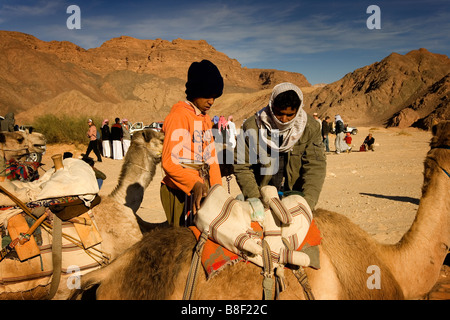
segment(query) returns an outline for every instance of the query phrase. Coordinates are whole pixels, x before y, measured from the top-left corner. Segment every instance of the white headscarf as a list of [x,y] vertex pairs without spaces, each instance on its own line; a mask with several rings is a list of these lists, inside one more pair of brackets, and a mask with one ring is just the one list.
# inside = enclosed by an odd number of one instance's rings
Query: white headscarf
[[[301,91],[298,87],[291,83],[286,83],[277,84],[273,89],[268,105],[256,113],[257,124],[260,130],[264,126],[272,135],[277,132],[282,136],[283,140],[282,144],[279,146],[274,142],[268,139],[266,134],[261,135],[262,139],[273,149],[278,149],[279,152],[285,152],[290,150],[295,143],[299,140],[303,133],[307,122],[307,115],[303,108],[303,95]],[[272,106],[276,97],[280,94],[290,90],[296,91],[300,99],[300,104],[296,116],[291,120],[289,122],[283,123],[278,120],[273,113]]]

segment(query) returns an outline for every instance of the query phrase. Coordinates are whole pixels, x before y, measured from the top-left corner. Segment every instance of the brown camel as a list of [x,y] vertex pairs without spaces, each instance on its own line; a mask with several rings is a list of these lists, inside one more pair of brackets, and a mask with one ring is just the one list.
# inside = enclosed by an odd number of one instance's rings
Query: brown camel
[[[378,244],[364,231],[345,217],[337,213],[319,209],[314,212],[314,217],[322,236],[322,241],[320,247],[320,269],[305,268],[315,299],[419,299],[430,291],[438,278],[439,272],[450,245],[450,178],[448,174],[450,168],[450,120],[433,127],[433,137],[430,144],[431,148],[425,160],[424,182],[422,196],[416,218],[410,229],[396,245]],[[71,298],[80,298],[83,292],[90,289],[96,289],[96,299],[181,299],[183,294],[195,246],[197,242],[190,230],[185,228],[168,228],[155,230],[145,235],[143,239],[109,265],[83,276],[80,289],[73,292]],[[203,272],[199,275],[194,299],[262,299],[262,269],[251,263],[238,263],[226,268],[212,279],[208,280]],[[303,291],[298,281],[289,270],[285,270],[287,287],[280,295],[280,299],[305,299]]]
[[19,131],[9,132],[0,132],[0,157],[4,157],[7,161],[11,159],[19,160],[22,157],[31,153],[44,153],[46,149],[46,140],[44,135],[35,132],[31,133]]
[[[151,130],[144,130],[133,135],[130,147],[124,160],[116,188],[96,206],[91,209],[95,219],[95,223],[102,238],[102,250],[113,259],[130,247],[142,239],[142,233],[135,214],[143,198],[143,193],[153,179],[157,165],[160,161],[164,134]],[[43,287],[34,288],[26,292],[10,293],[0,291],[0,299],[44,299],[47,295],[49,284]],[[54,299],[66,299],[70,292],[66,280],[73,274],[62,274],[59,287]],[[19,262],[17,268],[22,267]]]

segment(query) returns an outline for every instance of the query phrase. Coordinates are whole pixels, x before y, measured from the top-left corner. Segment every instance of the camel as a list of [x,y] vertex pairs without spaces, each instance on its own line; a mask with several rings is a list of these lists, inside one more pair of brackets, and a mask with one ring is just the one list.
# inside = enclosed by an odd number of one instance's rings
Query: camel
[[[113,259],[142,239],[143,234],[138,223],[136,212],[143,198],[143,192],[151,182],[155,174],[156,166],[160,163],[164,134],[148,129],[133,135],[131,144],[123,163],[117,185],[113,191],[96,206],[91,209],[99,232],[102,239],[102,250],[108,254],[110,259]],[[38,287],[27,292],[11,293],[0,293],[0,299],[44,299],[47,295],[48,288]],[[66,284],[68,277],[73,274],[62,274],[58,290],[53,299],[66,299],[71,291]]]
[[33,153],[37,153],[41,154],[45,152],[46,148],[46,140],[44,136],[40,133],[34,132],[30,133],[21,131],[8,132],[4,131],[5,132],[0,132],[0,157],[4,157],[7,161],[11,159],[19,160],[21,158],[29,154]]
[[[421,200],[414,223],[398,243],[391,245],[377,243],[363,230],[343,215],[323,209],[314,210],[314,218],[323,238],[319,247],[320,269],[305,268],[314,297],[318,299],[360,300],[365,299],[419,299],[428,293],[436,282],[450,244],[450,155],[450,120],[432,127],[433,137],[424,164],[424,180]],[[82,276],[80,289],[72,291],[71,299],[83,299],[83,293],[95,291],[96,299],[182,299],[197,239],[188,228],[166,228],[151,231],[140,241],[109,265]],[[207,281],[205,272],[200,272],[197,278],[197,287],[192,298],[206,300],[236,299],[240,300],[263,299],[261,268],[252,263],[234,263]],[[278,295],[280,299],[306,299],[300,283],[290,271],[285,269],[286,289]]]
[[112,259],[116,258],[118,255],[142,239],[142,233],[147,231],[159,225],[147,223],[136,214],[143,200],[144,192],[154,177],[156,170],[156,165],[160,163],[161,157],[164,134],[148,129],[135,133],[132,138],[132,141],[123,163],[117,186],[113,190],[100,204],[92,209],[97,224],[103,240],[103,249],[110,254]]

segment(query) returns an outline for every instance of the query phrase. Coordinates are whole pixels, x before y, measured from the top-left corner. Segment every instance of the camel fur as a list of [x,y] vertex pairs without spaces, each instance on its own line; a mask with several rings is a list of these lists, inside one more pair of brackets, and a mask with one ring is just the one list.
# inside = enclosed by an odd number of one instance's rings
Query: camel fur
[[[156,166],[160,163],[164,134],[148,129],[134,134],[128,151],[124,160],[116,188],[95,207],[91,209],[97,227],[102,239],[102,250],[108,254],[112,260],[142,239],[142,233],[136,217],[136,212],[143,198],[143,192],[148,186],[154,177]],[[0,294],[0,299],[42,299],[46,297],[49,285],[45,288],[39,287],[26,292]],[[67,280],[70,275],[62,274],[59,287],[54,299],[66,299],[70,292],[67,285]]]
[[[450,179],[444,171],[450,172],[450,121],[445,121],[433,127],[433,136],[424,165],[425,169],[422,196],[415,220],[410,229],[397,244],[391,245],[377,243],[363,230],[343,215],[318,208],[313,214],[322,237],[322,242],[319,246],[321,267],[317,270],[309,268],[305,268],[315,299],[420,299],[429,292],[438,279],[439,272],[449,248],[450,242]],[[182,297],[196,241],[191,231],[184,228],[154,229],[124,254],[107,266],[89,273],[83,276],[80,289],[73,291],[71,298],[78,299],[89,289],[96,290],[96,299],[181,299]],[[199,275],[194,299],[212,300],[217,299],[263,299],[261,268],[251,263],[238,263],[228,267],[208,281],[204,272]],[[280,295],[280,299],[305,299],[302,288],[292,273],[285,270],[287,287]],[[377,271],[379,276],[377,282],[374,276]]]

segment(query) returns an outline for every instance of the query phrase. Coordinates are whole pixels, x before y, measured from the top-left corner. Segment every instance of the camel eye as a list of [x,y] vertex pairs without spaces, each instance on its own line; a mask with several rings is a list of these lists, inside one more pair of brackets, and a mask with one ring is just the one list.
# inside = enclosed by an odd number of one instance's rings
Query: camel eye
[[22,144],[24,140],[24,138],[18,138],[19,145],[20,144]]

